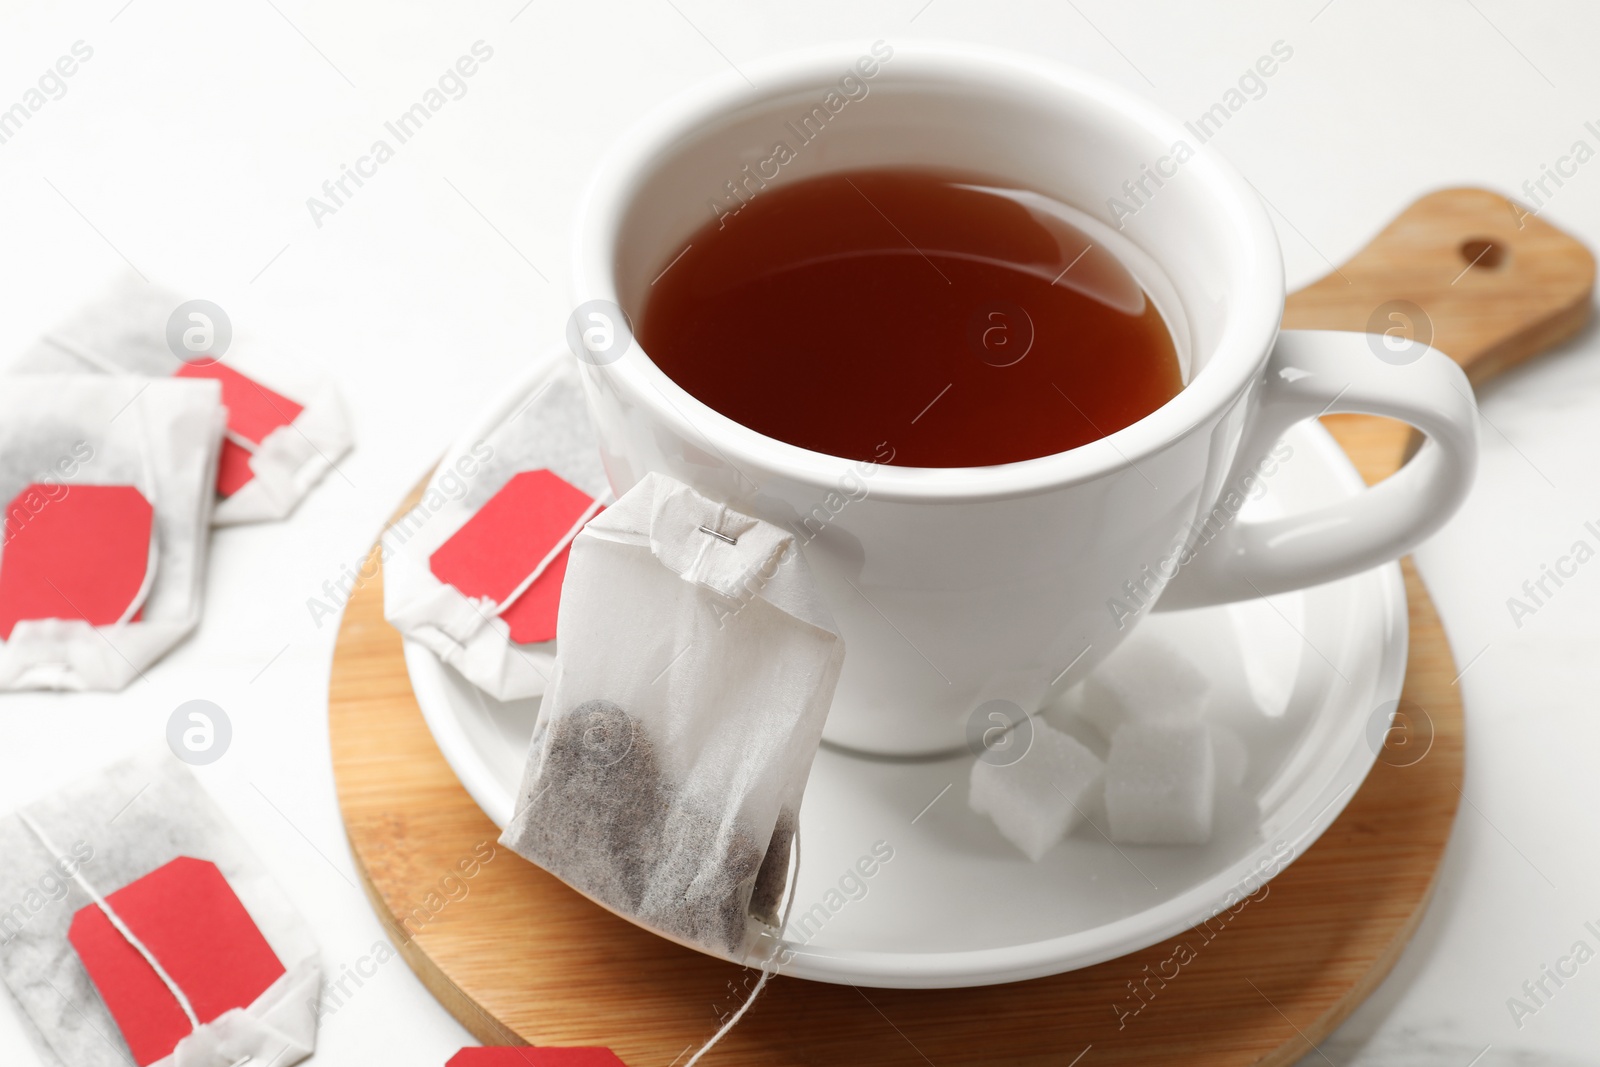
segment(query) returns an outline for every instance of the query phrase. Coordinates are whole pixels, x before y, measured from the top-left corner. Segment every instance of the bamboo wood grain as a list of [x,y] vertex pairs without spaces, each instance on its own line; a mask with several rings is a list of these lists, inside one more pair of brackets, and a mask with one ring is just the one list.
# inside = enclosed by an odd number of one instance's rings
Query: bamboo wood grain
[[[1115,1064],[1293,1064],[1381,982],[1421,918],[1455,814],[1463,763],[1463,721],[1453,659],[1432,603],[1409,560],[1404,565],[1412,637],[1403,698],[1414,725],[1409,749],[1388,749],[1332,828],[1218,932],[1191,931],[1139,953],[1069,974],[1014,985],[943,991],[862,990],[779,978],[705,1064],[1066,1065],[1087,1048],[1081,1067]],[[718,1015],[738,1005],[749,973],[672,945],[606,913],[502,848],[478,868],[461,900],[441,895],[441,882],[498,835],[449,770],[420,717],[403,664],[400,638],[382,619],[381,576],[357,590],[342,619],[330,686],[330,732],[340,806],[364,888],[403,956],[449,1011],[486,1044],[609,1045],[632,1067],[668,1067],[715,1031]],[[1286,326],[1364,329],[1374,309],[1395,298],[1415,302],[1432,320],[1435,345],[1457,357],[1479,381],[1575,332],[1588,313],[1595,264],[1584,247],[1533,217],[1519,229],[1510,204],[1491,193],[1467,188],[1432,194],[1411,207],[1341,269],[1289,298]],[[1370,481],[1397,468],[1406,449],[1405,429],[1377,419],[1338,417],[1331,428]],[[1194,953],[1122,1026],[1115,1010],[1150,970],[1168,973],[1179,942]],[[1461,246],[1485,239],[1502,245],[1465,273]],[[1411,761],[1430,723],[1432,738],[1425,757]]]

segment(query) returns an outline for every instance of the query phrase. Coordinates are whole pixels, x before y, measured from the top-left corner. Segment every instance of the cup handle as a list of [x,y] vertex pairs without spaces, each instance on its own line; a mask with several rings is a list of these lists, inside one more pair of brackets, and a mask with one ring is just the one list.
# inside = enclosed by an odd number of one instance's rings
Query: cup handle
[[[1427,436],[1427,442],[1399,471],[1349,499],[1300,514],[1269,520],[1239,521],[1224,507],[1198,519],[1177,573],[1157,602],[1157,610],[1188,608],[1248,599],[1325,583],[1395,560],[1445,524],[1469,493],[1477,467],[1476,405],[1467,377],[1456,363],[1436,349],[1411,341],[1396,349],[1389,341],[1350,331],[1281,331],[1267,366],[1260,396],[1220,495],[1238,492],[1292,425],[1329,413],[1360,413],[1404,420]],[[1221,529],[1207,540],[1206,533],[1220,525]]]

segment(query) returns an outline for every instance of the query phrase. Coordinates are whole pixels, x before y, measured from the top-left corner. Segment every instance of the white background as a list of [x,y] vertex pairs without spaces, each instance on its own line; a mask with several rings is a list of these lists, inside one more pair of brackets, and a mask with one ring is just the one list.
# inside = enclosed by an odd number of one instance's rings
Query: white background
[[[381,930],[358,890],[335,803],[324,714],[334,623],[314,624],[306,601],[360,557],[384,518],[450,440],[563,327],[567,224],[587,170],[608,141],[661,96],[777,49],[834,39],[954,37],[1070,61],[1192,119],[1281,38],[1295,55],[1213,141],[1272,202],[1293,287],[1321,276],[1421,192],[1468,182],[1514,192],[1600,123],[1600,12],[1582,3],[1331,1],[1008,4],[951,0],[765,5],[679,1],[312,4],[308,0],[8,2],[0,25],[0,107],[10,106],[78,39],[95,55],[0,152],[0,361],[130,266],[146,276],[223,305],[238,331],[337,381],[351,407],[359,446],[287,522],[218,532],[200,631],[122,694],[0,696],[0,810],[64,783],[140,745],[161,744],[168,713],[185,699],[212,699],[232,716],[233,749],[199,776],[309,919],[331,972],[369,952]],[[1483,389],[1482,475],[1465,512],[1417,554],[1462,666],[1469,734],[1465,796],[1435,902],[1391,978],[1307,1063],[1590,1064],[1600,1043],[1600,961],[1591,962],[1519,1030],[1505,1002],[1571,946],[1600,915],[1594,812],[1599,808],[1600,562],[1583,569],[1518,629],[1505,602],[1600,518],[1595,422],[1600,409],[1600,349],[1595,330]],[[324,1024],[316,1062],[437,1066],[469,1039],[397,959]],[[305,205],[480,38],[495,54],[416,138],[318,229]],[[1600,162],[1589,162],[1548,205],[1543,216],[1600,247]],[[19,1024],[0,1006],[0,1062],[35,1063]]]

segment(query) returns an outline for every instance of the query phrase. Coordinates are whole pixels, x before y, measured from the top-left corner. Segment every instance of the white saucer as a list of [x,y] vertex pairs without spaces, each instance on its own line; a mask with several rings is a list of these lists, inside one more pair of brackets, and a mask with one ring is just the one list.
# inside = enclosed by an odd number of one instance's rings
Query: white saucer
[[[1035,865],[965,804],[970,757],[932,761],[876,760],[824,747],[816,758],[801,813],[802,862],[788,936],[794,956],[782,973],[821,981],[883,987],[959,987],[1016,981],[1072,970],[1142,949],[1194,925],[1251,892],[1288,857],[1302,854],[1349,802],[1376,758],[1372,737],[1382,738],[1384,705],[1400,695],[1407,653],[1407,611],[1400,567],[1394,563],[1336,583],[1241,605],[1156,614],[1142,623],[1193,649],[1224,699],[1211,721],[1229,727],[1247,746],[1250,762],[1241,788],[1221,786],[1212,842],[1194,847],[1116,846],[1085,825]],[[487,697],[422,647],[408,641],[405,660],[420,708],[446,759],[480,807],[502,828],[509,819],[539,701],[500,703]],[[1296,511],[1359,492],[1363,484],[1339,447],[1320,426],[1304,423],[1287,437],[1294,451],[1246,514]],[[1045,713],[1056,724],[1066,723],[1069,711],[1060,705]],[[875,844],[894,853],[888,862],[872,862]],[[871,878],[853,874],[863,856]]]

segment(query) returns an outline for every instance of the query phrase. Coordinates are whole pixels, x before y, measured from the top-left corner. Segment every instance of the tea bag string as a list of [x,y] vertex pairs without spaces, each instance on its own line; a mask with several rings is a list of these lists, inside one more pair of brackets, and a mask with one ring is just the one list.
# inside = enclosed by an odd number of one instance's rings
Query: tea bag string
[[548,568],[568,547],[589,521],[612,500],[610,493],[604,493],[600,498],[593,500],[571,527],[543,558],[539,563],[490,613],[497,617],[510,608],[545,572]]
[[781,956],[782,937],[787,929],[797,890],[801,856],[801,832],[797,821],[795,828],[793,843],[794,862],[790,877],[789,887],[779,925],[779,950],[774,952],[762,965],[762,974],[742,1005],[737,1009],[705,1044],[686,1062],[685,1067],[692,1067],[724,1037],[742,1018],[754,1003],[776,970],[772,962]]
[[[201,1023],[189,999],[148,948],[114,911],[106,900],[82,874],[80,868],[74,867],[70,876],[105,916],[117,931],[143,958],[175,999],[190,1024],[192,1031],[200,1030]],[[16,814],[23,824],[63,869],[67,866],[66,858],[31,817],[19,810]]]
[[[45,334],[42,339],[46,342],[102,372],[113,375],[138,376],[127,368],[120,366],[104,356],[57,335]],[[259,450],[259,445],[229,428],[225,428],[224,435],[226,439],[253,455]]]
[[44,334],[43,340],[70,355],[104,373],[115,375],[127,375],[131,373],[128,369],[115,364],[107,358],[62,337],[52,334]]

